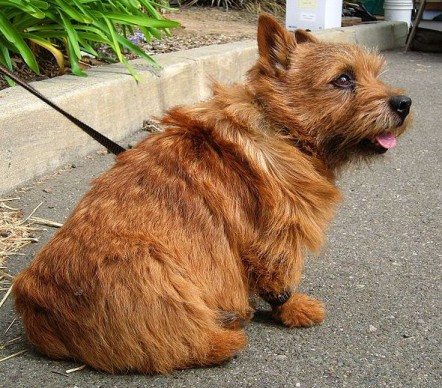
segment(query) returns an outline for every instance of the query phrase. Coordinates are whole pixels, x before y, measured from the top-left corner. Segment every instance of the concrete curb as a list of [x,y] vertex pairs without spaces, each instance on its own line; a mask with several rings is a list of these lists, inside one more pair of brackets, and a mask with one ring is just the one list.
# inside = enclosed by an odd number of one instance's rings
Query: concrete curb
[[[163,67],[156,71],[143,60],[131,61],[143,80],[137,84],[122,65],[103,66],[90,70],[86,79],[68,75],[38,82],[37,87],[39,91],[64,108],[70,113],[112,139],[117,141],[141,128],[144,120],[161,113],[174,105],[191,103],[207,98],[210,93],[208,78],[212,77],[224,83],[241,82],[246,71],[256,62],[256,44],[253,40],[207,47],[156,56],[157,62]],[[0,183],[0,194],[5,193],[61,166],[100,147],[97,143],[55,111],[18,86],[0,91],[0,169],[2,176]],[[337,42],[351,42],[384,50],[396,48],[404,45],[408,30],[406,23],[398,22],[379,22],[356,26],[322,31],[315,33],[320,39]]]

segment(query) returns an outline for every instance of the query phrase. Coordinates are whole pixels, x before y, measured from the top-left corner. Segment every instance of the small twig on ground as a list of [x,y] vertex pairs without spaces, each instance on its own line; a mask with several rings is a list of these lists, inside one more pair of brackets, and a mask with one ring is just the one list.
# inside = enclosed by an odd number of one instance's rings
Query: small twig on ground
[[74,372],[83,370],[86,366],[85,364],[83,365],[82,365],[78,367],[70,369],[65,371],[66,374],[72,373]]
[[38,217],[30,217],[29,220],[30,222],[41,225],[52,227],[61,227],[63,224],[53,221],[48,220]]
[[10,345],[18,341],[23,339],[23,337],[19,336],[21,337],[17,337],[10,340],[6,342],[3,346],[5,347]]
[[7,204],[1,203],[0,207],[3,208],[13,211],[17,211],[21,210],[17,208],[12,208],[12,207],[5,205]]
[[16,198],[0,198],[0,202],[5,202],[9,201],[20,200],[20,198],[18,197],[14,197]]
[[12,286],[10,286],[8,290],[0,302],[0,308],[1,308],[10,294],[12,290]]
[[17,356],[22,354],[26,352],[27,352],[26,348],[25,350],[20,351],[9,356],[5,357],[1,359],[0,358],[0,362],[2,362]]
[[51,372],[55,374],[57,374],[65,377],[69,377],[70,376],[65,373],[53,370]]
[[7,334],[7,333],[10,329],[17,319],[18,318],[14,318],[14,319],[9,325],[5,331],[4,335],[5,334]]
[[43,203],[42,201],[40,204],[36,206],[32,212],[22,221],[19,225],[23,224],[29,220],[38,209]]

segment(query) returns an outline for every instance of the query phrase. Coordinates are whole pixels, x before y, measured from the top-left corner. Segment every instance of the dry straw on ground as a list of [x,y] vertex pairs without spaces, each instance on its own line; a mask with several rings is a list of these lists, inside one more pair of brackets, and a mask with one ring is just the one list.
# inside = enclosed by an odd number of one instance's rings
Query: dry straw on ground
[[34,214],[41,204],[34,209],[28,217],[24,217],[23,212],[19,209],[12,206],[20,198],[0,198],[0,292],[1,298],[0,303],[0,307],[4,304],[11,291],[12,276],[7,271],[7,261],[15,256],[24,254],[19,251],[29,244],[38,241],[38,233],[46,229],[41,226],[49,226],[58,227],[62,225],[60,224],[34,216]]
[[[0,308],[3,306],[11,293],[13,276],[8,273],[7,268],[7,262],[17,255],[24,255],[20,251],[29,244],[38,241],[38,233],[44,230],[43,226],[59,227],[61,224],[33,216],[41,204],[36,207],[27,217],[24,217],[23,212],[19,209],[12,206],[20,198],[0,198]],[[21,350],[10,355],[0,358],[0,363],[22,354],[27,350]],[[21,338],[15,338],[5,343],[0,345],[0,349],[4,349]],[[3,334],[7,333],[15,321],[14,319]]]

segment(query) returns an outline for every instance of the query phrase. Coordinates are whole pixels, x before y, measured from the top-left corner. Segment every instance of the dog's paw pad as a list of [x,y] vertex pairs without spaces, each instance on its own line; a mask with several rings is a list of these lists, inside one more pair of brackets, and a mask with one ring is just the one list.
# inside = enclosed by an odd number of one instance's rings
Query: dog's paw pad
[[325,309],[322,303],[304,294],[294,294],[287,302],[273,309],[273,315],[276,320],[289,327],[309,327],[321,323],[325,317]]

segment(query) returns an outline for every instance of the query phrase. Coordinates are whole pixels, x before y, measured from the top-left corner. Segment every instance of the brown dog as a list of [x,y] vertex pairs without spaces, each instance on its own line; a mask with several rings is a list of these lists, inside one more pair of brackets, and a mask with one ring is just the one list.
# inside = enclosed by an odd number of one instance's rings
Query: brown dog
[[177,368],[219,364],[229,359],[247,343],[241,324],[253,314],[248,295],[255,292],[271,304],[275,320],[291,327],[308,326],[322,322],[325,313],[321,303],[294,290],[300,278],[305,250],[317,252],[322,245],[324,232],[341,195],[334,183],[335,172],[349,161],[382,153],[395,145],[396,139],[405,129],[411,100],[378,80],[382,62],[379,57],[353,45],[322,43],[306,32],[289,33],[269,16],[261,16],[258,28],[259,61],[249,72],[247,84],[224,88],[215,84],[212,99],[194,106],[173,108],[163,120],[167,128],[163,132],[150,136],[133,149],[121,154],[113,168],[98,178],[63,226],[40,252],[30,266],[14,282],[15,304],[23,319],[29,341],[48,357],[76,359],[106,372],[165,373]]

